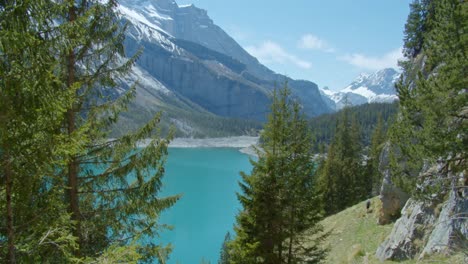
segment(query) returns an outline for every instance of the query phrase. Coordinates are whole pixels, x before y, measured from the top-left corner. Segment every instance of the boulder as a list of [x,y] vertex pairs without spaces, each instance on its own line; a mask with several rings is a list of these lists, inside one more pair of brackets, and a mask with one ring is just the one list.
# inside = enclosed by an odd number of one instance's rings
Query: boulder
[[400,216],[400,212],[410,196],[405,192],[393,184],[391,175],[391,171],[389,168],[389,159],[390,145],[388,144],[384,147],[380,157],[379,168],[383,175],[383,179],[379,197],[381,201],[382,205],[379,215],[378,222],[379,225],[387,224],[393,221]]
[[384,174],[383,181],[379,197],[381,201],[382,205],[380,211],[378,220],[378,224],[382,225],[387,224],[393,221],[400,216],[400,211],[408,200],[410,196],[392,183],[390,174],[388,170]]

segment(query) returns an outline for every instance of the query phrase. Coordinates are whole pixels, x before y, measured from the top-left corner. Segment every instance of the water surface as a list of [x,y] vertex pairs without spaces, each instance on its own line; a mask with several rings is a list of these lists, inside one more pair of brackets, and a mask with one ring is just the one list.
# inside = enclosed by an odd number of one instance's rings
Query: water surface
[[213,264],[217,263],[220,247],[227,231],[231,231],[235,220],[235,216],[240,207],[235,194],[239,189],[237,182],[240,178],[239,171],[250,172],[251,167],[248,156],[233,148],[170,148],[166,168],[166,173],[163,180],[164,184],[162,195],[183,194],[182,198],[162,216],[162,222],[173,225],[174,230],[163,233],[163,242],[172,242],[174,249],[168,264],[199,264],[202,258],[209,261]]

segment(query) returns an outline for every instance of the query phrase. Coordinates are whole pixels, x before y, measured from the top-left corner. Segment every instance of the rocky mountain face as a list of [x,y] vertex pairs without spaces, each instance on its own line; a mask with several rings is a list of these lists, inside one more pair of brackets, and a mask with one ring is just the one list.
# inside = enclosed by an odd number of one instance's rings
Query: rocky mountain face
[[364,73],[360,75],[350,84],[348,86],[337,92],[332,91],[327,88],[322,88],[320,91],[324,99],[330,107],[336,110],[343,108],[345,104],[356,105],[375,102],[392,102],[398,99],[396,94],[395,85],[396,81],[399,79],[400,75],[397,71],[391,68],[387,68],[376,72],[372,74],[366,74]]
[[[384,176],[383,182],[379,198],[383,202],[379,217],[379,224],[387,224],[395,219],[395,216],[399,216],[390,234],[377,249],[376,256],[380,261],[390,260],[423,259],[426,255],[439,254],[449,254],[454,251],[466,250],[468,234],[468,189],[458,187],[454,184],[451,189],[443,189],[437,193],[433,193],[424,199],[418,199],[407,194],[392,183],[392,176],[388,166],[390,145],[387,144],[381,154],[380,169]],[[419,174],[418,178],[426,178],[436,176],[436,180],[449,178],[462,183],[466,180],[465,171],[458,174],[445,170],[446,164],[436,164],[423,169]],[[429,181],[419,187],[430,186],[434,183]]]
[[[270,94],[276,83],[283,83],[286,79],[295,96],[300,97],[307,115],[312,116],[331,111],[320,95],[317,84],[307,81],[296,81],[275,73],[261,64],[212,21],[205,10],[198,8],[193,5],[180,6],[173,0],[121,0],[119,8],[123,22],[128,23],[127,37],[125,41],[126,50],[130,55],[142,48],[143,52],[138,60],[134,71],[135,79],[140,79],[141,90],[153,91],[143,97],[142,102],[136,101],[137,107],[145,109],[161,109],[161,106],[187,111],[232,118],[264,121],[269,110]],[[182,114],[175,118],[184,123],[191,122]],[[165,87],[160,89],[155,87]]]

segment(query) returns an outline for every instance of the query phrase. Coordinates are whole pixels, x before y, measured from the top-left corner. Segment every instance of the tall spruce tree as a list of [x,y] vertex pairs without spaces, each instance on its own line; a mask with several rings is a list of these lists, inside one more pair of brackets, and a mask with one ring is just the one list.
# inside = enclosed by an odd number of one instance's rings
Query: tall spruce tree
[[367,172],[366,181],[366,193],[373,196],[377,195],[379,193],[382,182],[382,176],[379,170],[380,156],[385,140],[385,136],[383,127],[383,119],[379,114],[377,123],[374,129],[372,134],[371,143],[368,154],[368,158],[366,164],[366,174]]
[[[403,64],[403,77],[397,88],[400,99],[400,115],[391,134],[394,143],[402,152],[397,158],[405,162],[395,162],[394,174],[409,184],[408,191],[414,191],[416,184],[431,181],[431,185],[425,187],[425,191],[434,188],[439,189],[458,185],[456,177],[450,177],[466,169],[467,153],[467,110],[468,95],[466,91],[467,81],[467,62],[468,39],[466,39],[468,6],[467,1],[449,0],[430,1],[427,17],[427,23],[429,27],[417,33],[425,36],[420,56],[408,56],[408,62]],[[443,166],[443,175],[448,175],[447,179],[416,179],[417,174],[408,173],[408,166],[420,169],[424,163],[429,165],[437,162]]]
[[[134,94],[136,85],[116,100],[105,95],[112,93],[122,76],[131,68],[137,57],[126,59],[123,48],[124,30],[116,13],[116,1],[81,1],[24,0],[0,2],[0,54],[1,58],[0,153],[1,167],[0,178],[7,188],[1,190],[0,209],[7,217],[1,218],[3,251],[9,263],[22,262],[115,262],[158,261],[164,263],[170,250],[152,240],[161,228],[157,223],[160,212],[174,203],[178,197],[158,198],[169,138],[159,138],[157,126],[161,117],[157,116],[141,129],[112,140],[108,137],[111,127]],[[147,138],[147,147],[138,148],[137,142]]]
[[[237,215],[237,223],[235,227],[236,236],[231,245],[231,263],[318,263],[324,258],[325,252],[319,244],[323,236],[319,235],[321,228],[319,222],[321,209],[314,188],[314,165],[312,158],[313,141],[310,135],[306,121],[301,113],[299,104],[291,99],[289,90],[286,86],[278,92],[275,91],[268,121],[261,136],[260,147],[257,151],[258,157],[257,161],[252,160],[253,169],[250,175],[241,172],[243,180],[240,184],[242,192],[237,195],[244,209]],[[312,238],[314,233],[317,238]]]
[[66,44],[60,33],[63,28],[55,25],[54,20],[63,6],[54,1],[42,0],[0,1],[0,169],[0,211],[0,245],[1,257],[7,263],[25,263],[58,261],[63,262],[73,261],[72,252],[76,244],[75,238],[71,235],[72,223],[63,202],[63,188],[55,188],[55,184],[62,181],[55,174],[56,169],[64,164],[61,157],[72,145],[61,136],[60,128],[66,108],[70,105],[74,90],[64,90],[61,80],[55,75],[60,68],[53,51],[65,48]]
[[231,256],[230,258],[229,242],[230,244],[232,240],[230,232],[227,232],[224,239],[220,252],[220,257],[218,261],[218,264],[229,264]]
[[[71,138],[79,134],[76,148],[71,149],[66,158],[67,165],[62,171],[65,180],[70,214],[75,223],[74,235],[78,238],[79,247],[75,252],[76,257],[97,257],[112,258],[112,252],[117,252],[122,259],[122,252],[126,252],[129,258],[135,257],[144,261],[157,261],[164,263],[170,249],[151,240],[157,235],[161,227],[157,222],[161,212],[176,202],[177,197],[160,198],[157,195],[161,185],[167,148],[171,135],[166,138],[160,138],[157,126],[160,120],[159,114],[144,126],[136,131],[111,140],[109,138],[110,128],[117,120],[120,112],[126,109],[128,102],[134,97],[135,85],[115,101],[105,95],[114,93],[120,78],[130,70],[137,57],[126,58],[123,45],[125,26],[121,26],[116,9],[118,1],[103,1],[97,0],[81,1],[67,0],[67,9],[63,14],[62,20],[71,25],[66,34],[72,45],[61,54],[63,69],[61,75],[68,89],[73,90],[77,87],[73,104],[67,110],[64,127],[67,136]],[[148,141],[144,148],[137,144],[144,139]]]
[[318,183],[318,188],[321,195],[324,208],[327,214],[334,214],[366,198],[367,194],[365,191],[367,181],[362,162],[362,150],[359,125],[356,119],[351,116],[347,107],[342,112],[341,118],[337,122],[335,135],[329,147],[328,153],[323,165],[321,165]]
[[410,5],[410,12],[408,16],[407,22],[405,26],[404,36],[404,52],[406,56],[415,56],[421,52],[423,41],[423,29],[424,25],[423,12],[423,7],[419,0],[414,0]]

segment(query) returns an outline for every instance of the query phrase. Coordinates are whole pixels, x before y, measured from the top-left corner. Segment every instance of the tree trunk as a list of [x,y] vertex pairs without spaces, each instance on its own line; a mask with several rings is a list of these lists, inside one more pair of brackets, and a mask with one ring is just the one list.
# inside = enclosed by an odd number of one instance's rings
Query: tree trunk
[[[70,206],[71,218],[72,220],[76,221],[75,236],[79,238],[79,244],[81,247],[81,228],[79,203],[78,192],[78,169],[79,164],[77,161],[76,157],[72,156],[69,161],[68,168],[68,184],[69,190],[68,190]],[[75,130],[75,116],[76,114],[73,109],[68,110],[67,114],[68,130],[70,136]]]
[[290,237],[289,240],[288,255],[288,259],[287,263],[290,264],[292,263],[292,250],[294,238],[294,210],[292,207],[291,214],[291,215],[289,224],[291,228],[290,227],[289,233]]
[[[80,256],[80,249],[82,244],[81,225],[78,192],[78,178],[79,164],[75,156],[71,156],[69,161],[68,168],[68,193],[70,205],[71,219],[76,221],[75,234],[78,240],[79,249],[74,253],[78,256]],[[67,85],[69,88],[72,87],[76,80],[75,73],[75,68],[76,60],[74,50],[70,50],[68,55],[67,62]],[[67,112],[67,123],[68,135],[71,136],[76,129],[76,112],[75,107],[73,104],[71,108]],[[76,20],[76,12],[73,0],[69,0],[71,2],[68,14],[69,14],[69,22],[72,22]]]
[[14,238],[15,234],[14,232],[13,217],[12,198],[12,194],[13,180],[12,182],[13,172],[12,174],[9,158],[9,156],[6,152],[5,157],[6,162],[5,167],[6,193],[7,220],[7,238],[8,242],[7,259],[6,257],[7,263],[11,264],[16,263],[15,256],[15,247]]
[[288,264],[292,263],[292,249],[294,241],[294,231],[292,227],[292,225],[290,222],[291,227],[290,234],[291,237],[289,239],[288,258]]
[[[278,261],[279,259],[280,263],[282,263],[283,255],[282,257],[283,249],[283,242],[281,241],[281,237],[279,237],[278,242]],[[282,231],[280,228],[280,236],[282,235]]]

